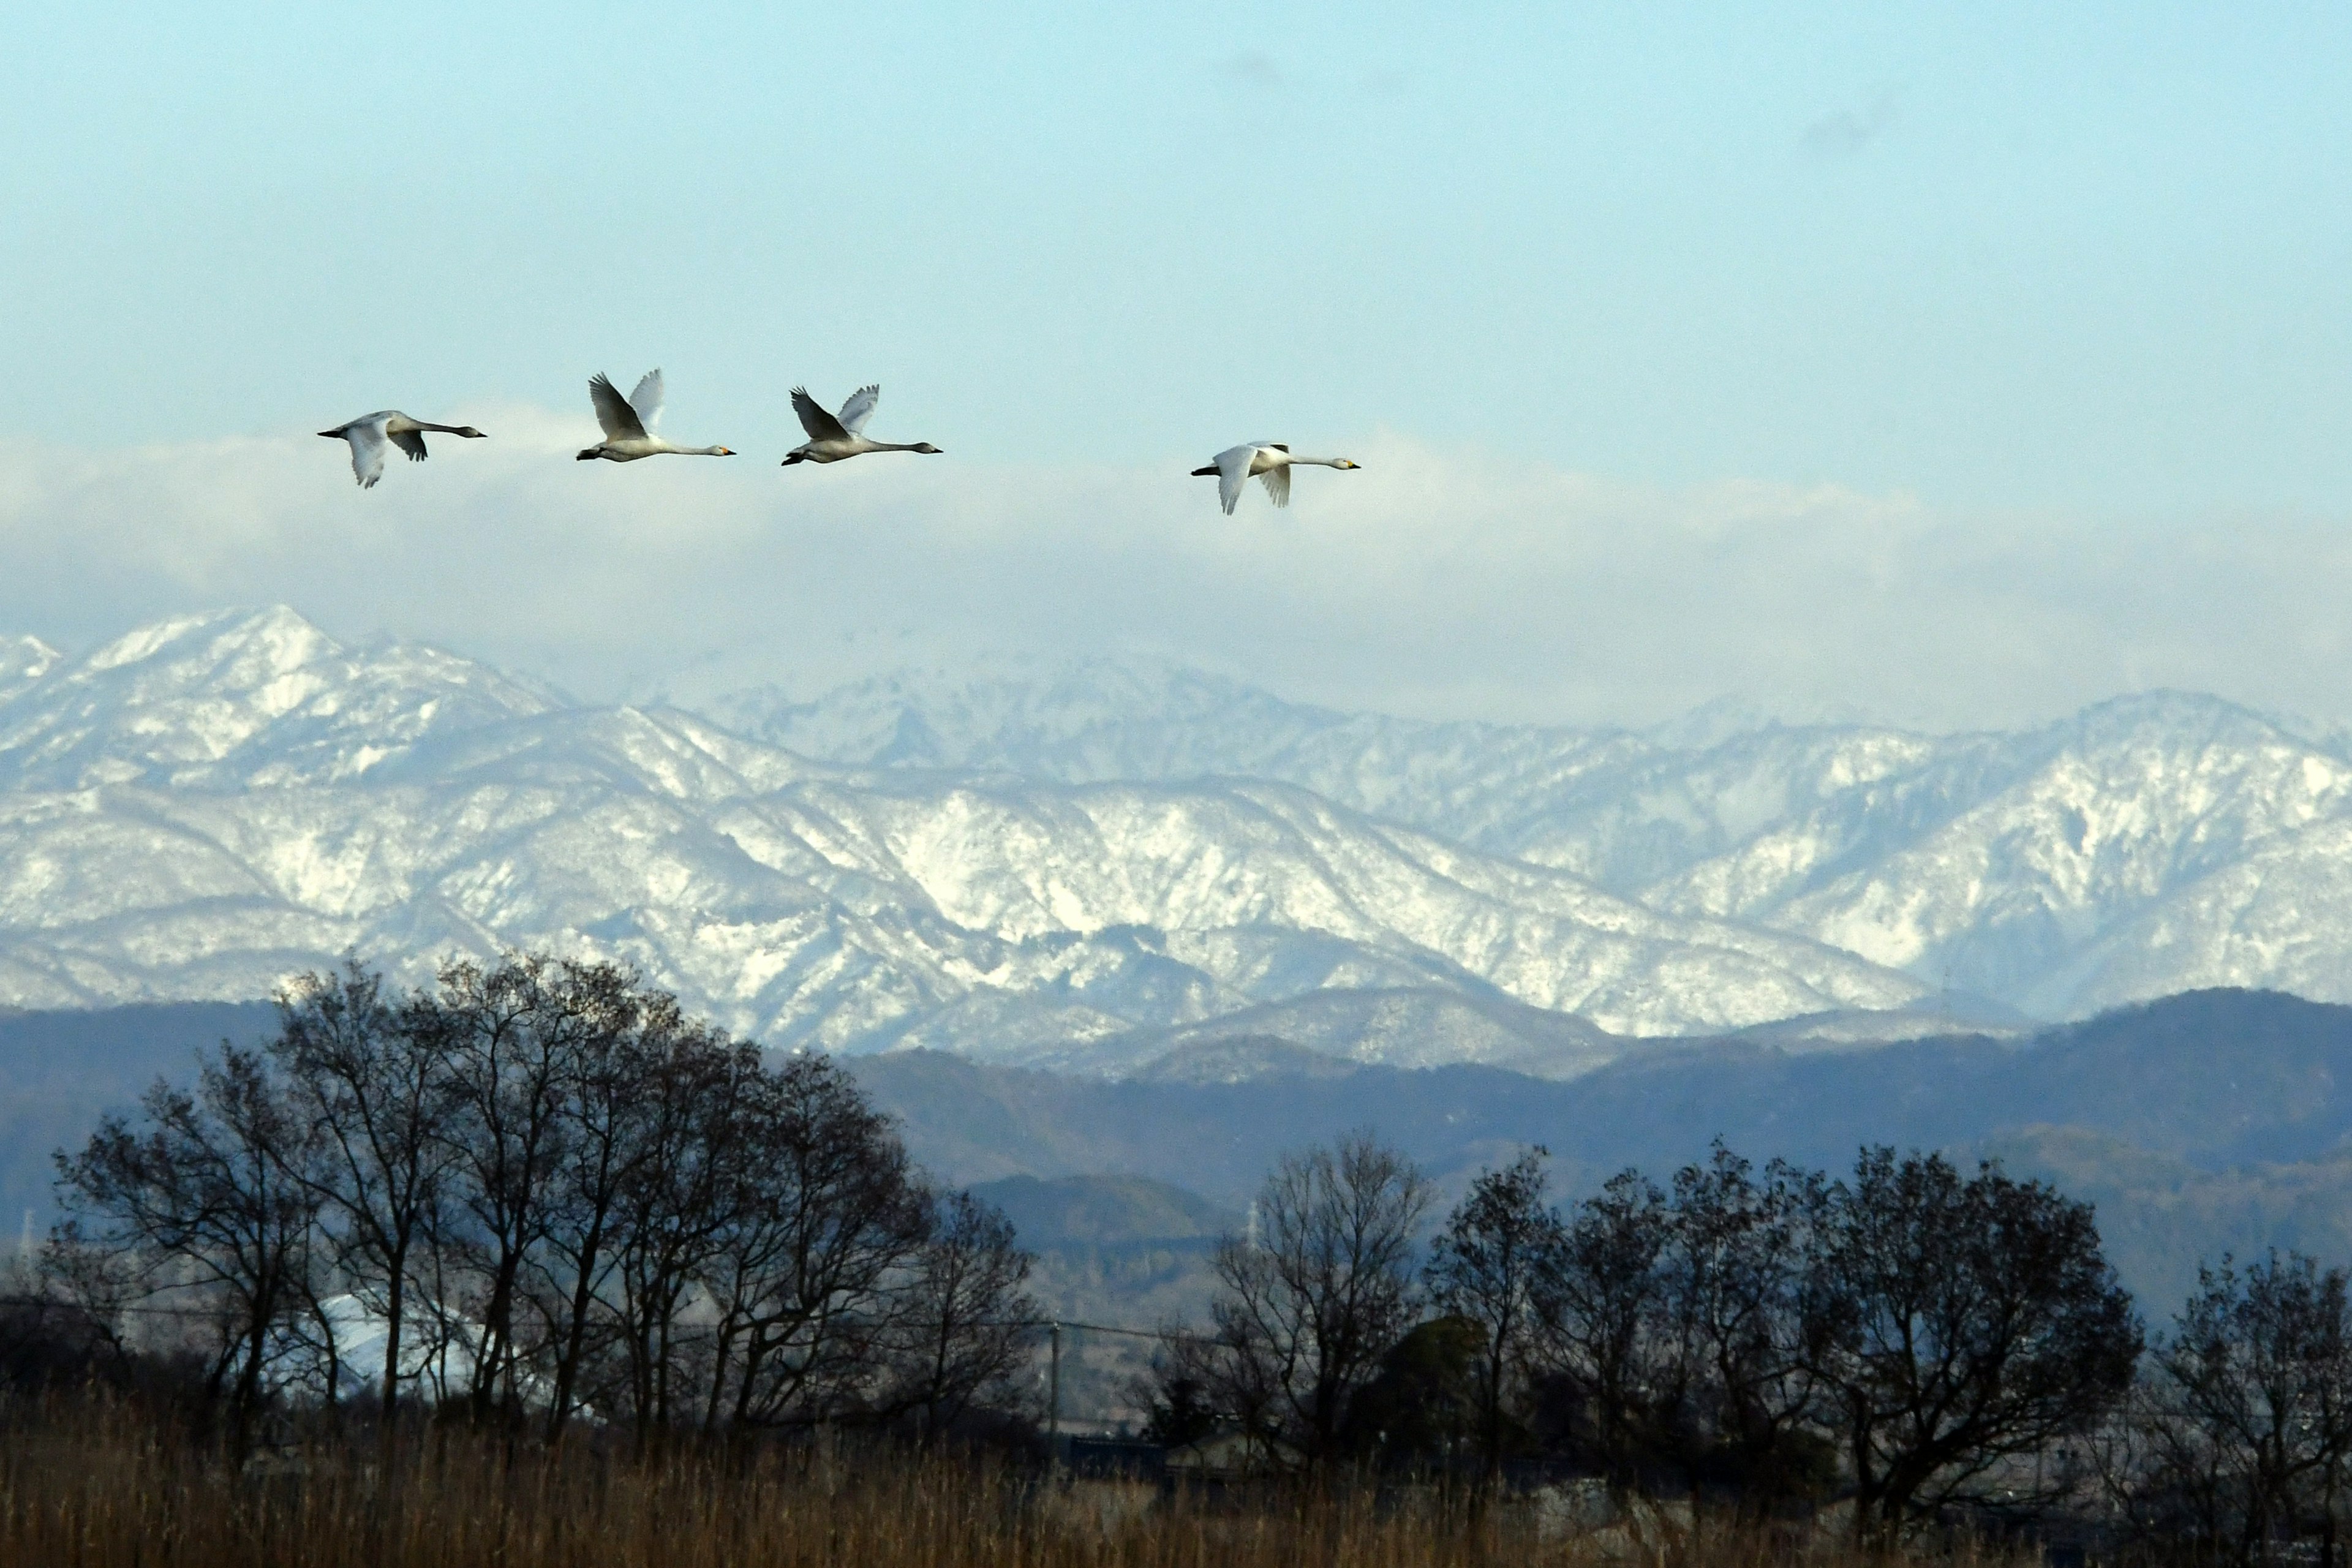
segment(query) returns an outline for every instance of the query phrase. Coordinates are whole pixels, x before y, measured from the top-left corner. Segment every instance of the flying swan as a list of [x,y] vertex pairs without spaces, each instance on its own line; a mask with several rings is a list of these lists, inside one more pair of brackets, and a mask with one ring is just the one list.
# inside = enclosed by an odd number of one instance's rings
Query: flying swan
[[379,482],[383,470],[386,441],[398,446],[412,461],[424,461],[428,454],[423,432],[445,433],[467,438],[483,438],[484,433],[470,426],[453,426],[417,421],[396,410],[376,412],[318,433],[321,437],[348,441],[356,481],[361,488],[372,488]]
[[1361,465],[1344,458],[1294,457],[1286,446],[1261,440],[1234,447],[1219,453],[1212,464],[1191,471],[1193,477],[1215,476],[1219,480],[1219,496],[1224,513],[1233,514],[1247,478],[1259,477],[1275,506],[1286,507],[1289,500],[1291,468],[1297,466],[1322,466],[1339,469],[1356,469]]
[[576,454],[578,461],[602,458],[615,462],[629,462],[656,455],[733,456],[735,452],[722,446],[683,447],[649,434],[649,428],[659,420],[664,399],[662,371],[656,367],[644,375],[626,400],[602,372],[591,378],[589,384],[593,404],[605,439]]
[[879,399],[879,384],[869,384],[857,390],[845,401],[837,418],[816,403],[804,387],[795,386],[791,394],[793,408],[810,439],[790,452],[782,466],[804,462],[831,463],[867,453],[902,451],[939,456],[942,450],[926,442],[898,444],[875,442],[862,434]]

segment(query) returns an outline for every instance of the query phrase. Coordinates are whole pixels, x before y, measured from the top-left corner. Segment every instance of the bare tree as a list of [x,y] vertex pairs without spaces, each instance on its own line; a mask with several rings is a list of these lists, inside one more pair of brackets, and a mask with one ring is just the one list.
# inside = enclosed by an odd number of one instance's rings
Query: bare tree
[[531,1262],[550,1330],[547,1436],[557,1440],[574,1408],[584,1365],[596,1347],[594,1336],[617,1327],[606,1307],[605,1295],[626,1249],[627,1238],[621,1229],[634,1213],[625,1197],[636,1184],[640,1168],[656,1153],[655,1104],[647,1096],[648,1079],[673,1042],[692,1031],[671,995],[639,989],[621,972],[604,970],[584,997],[587,1024],[572,1041],[560,1112],[563,1131],[548,1197],[542,1244]]
[[128,1365],[134,1352],[130,1321],[149,1292],[146,1262],[113,1235],[98,1241],[85,1233],[79,1220],[68,1218],[53,1228],[20,1286],[19,1300],[35,1306],[60,1305],[68,1315],[78,1318],[106,1352],[104,1359],[117,1368]]
[[882,1295],[897,1273],[914,1260],[929,1234],[929,1207],[910,1162],[885,1116],[872,1108],[852,1079],[826,1058],[799,1055],[750,1086],[745,1105],[749,1186],[701,1278],[717,1316],[712,1377],[705,1426],[809,1425],[843,1413],[866,1390],[882,1348]]
[[1626,1171],[1571,1211],[1559,1245],[1549,1252],[1531,1291],[1536,1329],[1533,1343],[1552,1398],[1552,1418],[1574,1447],[1582,1448],[1619,1489],[1632,1488],[1659,1448],[1659,1427],[1676,1402],[1674,1389],[1685,1364],[1671,1341],[1663,1259],[1673,1230],[1664,1194],[1637,1172]]
[[759,1101],[763,1069],[757,1047],[735,1044],[712,1031],[691,1028],[648,1041],[639,1081],[644,1147],[620,1193],[616,1236],[616,1318],[625,1363],[625,1388],[613,1405],[631,1410],[640,1452],[658,1428],[677,1420],[692,1350],[708,1344],[710,1334],[689,1326],[687,1314],[699,1279],[713,1268],[727,1239],[742,1224],[757,1193],[750,1107]]
[[548,1241],[574,1124],[570,1114],[583,1053],[625,1026],[631,1000],[626,975],[610,966],[573,964],[521,954],[486,968],[460,961],[443,969],[438,993],[417,1016],[447,1071],[450,1146],[463,1242],[472,1252],[479,1285],[468,1305],[477,1310],[469,1399],[476,1419],[487,1418],[501,1404],[519,1413],[527,1357],[552,1338],[553,1325],[526,1319],[530,1277]]
[[2280,1539],[2294,1540],[2308,1521],[2319,1527],[2325,1563],[2334,1561],[2336,1505],[2347,1453],[2352,1453],[2352,1319],[2344,1268],[2321,1269],[2306,1256],[2273,1256],[2241,1271],[2230,1258],[2200,1272],[2200,1285],[2157,1350],[2140,1425],[2148,1444],[2147,1468],[2137,1485],[2168,1501],[2178,1519],[2209,1541],[2230,1543],[2236,1561],[2267,1560]]
[[234,1446],[244,1448],[261,1405],[274,1342],[311,1296],[319,1201],[314,1185],[291,1174],[316,1146],[311,1128],[293,1113],[263,1054],[224,1045],[202,1064],[194,1094],[157,1080],[143,1099],[139,1124],[110,1115],[77,1155],[58,1154],[60,1197],[72,1217],[61,1240],[68,1247],[89,1245],[131,1259],[149,1298],[194,1294],[215,1333],[208,1386],[215,1395],[228,1389]]
[[480,1419],[533,1417],[551,1444],[586,1403],[633,1416],[641,1447],[664,1426],[698,1421],[707,1428],[907,1419],[935,1433],[1007,1389],[1035,1308],[1024,1289],[1031,1263],[1001,1215],[962,1194],[940,1199],[908,1158],[890,1122],[828,1058],[800,1056],[770,1071],[755,1047],[735,1044],[619,968],[518,954],[487,966],[452,963],[433,990],[402,997],[356,963],[288,988],[278,1037],[263,1053],[223,1047],[190,1092],[158,1082],[137,1123],[116,1117],[58,1171],[71,1221],[52,1239],[41,1300],[83,1298],[85,1334],[120,1334],[126,1312],[161,1297],[201,1310],[213,1327],[212,1399],[226,1387],[242,1433],[271,1384],[336,1398],[351,1320],[336,1295],[346,1291],[383,1324],[385,1405],[413,1378]]
[[1034,1259],[1016,1245],[1013,1227],[1001,1212],[961,1190],[936,1202],[930,1233],[895,1297],[899,1328],[892,1352],[889,1384],[877,1402],[877,1415],[909,1414],[921,1437],[935,1438],[950,1430],[985,1393],[1003,1393],[1014,1372],[1028,1362],[1039,1306],[1024,1289]]
[[2116,1405],[2130,1385],[2142,1341],[2130,1300],[2103,1256],[2089,1205],[2067,1200],[2041,1183],[2016,1183],[1990,1164],[1966,1178],[1939,1154],[1902,1156],[1880,1147],[1863,1151],[1852,1182],[1833,1187],[1824,1212],[1825,1238],[1807,1291],[1808,1365],[1832,1409],[1856,1482],[1856,1530],[1901,1531],[1951,1502],[1994,1500],[1989,1479],[2003,1462],[2089,1429]]
[[1525,1374],[1538,1326],[1536,1296],[1541,1281],[1557,1269],[1567,1230],[1559,1212],[1543,1203],[1546,1151],[1537,1147],[1505,1167],[1482,1173],[1449,1216],[1433,1248],[1423,1277],[1432,1300],[1441,1310],[1477,1325],[1483,1336],[1477,1392],[1480,1442],[1485,1485],[1496,1485],[1506,1449],[1509,1405]]
[[305,974],[280,996],[281,1031],[269,1048],[289,1084],[294,1110],[317,1133],[317,1157],[288,1165],[289,1173],[310,1182],[324,1206],[334,1259],[354,1293],[385,1325],[384,1363],[380,1390],[389,1438],[410,1347],[404,1338],[415,1310],[411,1293],[418,1250],[434,1237],[452,1153],[440,1133],[449,1087],[429,1030],[416,1027],[420,1016],[384,995],[383,976],[352,963],[338,974]]
[[1218,1385],[1219,1402],[1254,1422],[1262,1436],[1293,1443],[1310,1464],[1327,1464],[1339,1456],[1350,1402],[1417,1316],[1414,1258],[1416,1233],[1433,1197],[1432,1188],[1407,1157],[1362,1132],[1280,1161],[1257,1199],[1261,1241],[1227,1235],[1213,1258],[1221,1288],[1212,1306],[1215,1351],[1207,1366]]
[[1805,1473],[1823,1447],[1808,1428],[1816,1400],[1805,1354],[1803,1296],[1828,1187],[1826,1177],[1775,1161],[1757,1182],[1751,1165],[1718,1142],[1706,1163],[1687,1165],[1674,1177],[1671,1238],[1663,1261],[1669,1310],[1691,1364],[1678,1384],[1686,1390],[1691,1439],[1699,1448],[1687,1461],[1733,1476],[1745,1507],[1761,1510],[1818,1479]]

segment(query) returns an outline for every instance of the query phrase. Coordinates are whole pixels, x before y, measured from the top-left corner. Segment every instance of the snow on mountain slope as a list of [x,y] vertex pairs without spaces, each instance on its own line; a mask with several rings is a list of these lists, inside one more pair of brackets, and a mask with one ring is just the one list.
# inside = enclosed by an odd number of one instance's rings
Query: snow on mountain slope
[[37,637],[21,637],[13,638],[0,638],[0,703],[4,703],[39,679],[62,659],[63,655]]
[[[841,821],[856,823],[949,921],[1019,940],[1057,931],[1137,927],[1169,932],[1170,951],[1191,961],[1213,961],[1202,938],[1264,929],[1321,933],[1372,952],[1442,961],[1523,1003],[1581,1015],[1617,1033],[1693,1033],[1736,1013],[1756,1019],[1805,1011],[1808,997],[1867,1007],[1898,1005],[1921,993],[1917,985],[1832,951],[1719,922],[1665,917],[1553,869],[1494,859],[1345,811],[1306,792],[1270,784],[1192,786],[821,788],[803,794]],[[1688,987],[1659,981],[1687,973]]]
[[[1105,662],[1038,677],[872,682],[811,705],[745,699],[740,721],[825,752],[819,761],[672,709],[580,709],[549,689],[429,648],[346,648],[285,609],[160,622],[76,659],[28,639],[0,645],[0,1004],[258,995],[288,973],[351,948],[416,973],[435,956],[530,941],[625,956],[730,1023],[777,1041],[859,1049],[931,1044],[1015,1060],[1066,1058],[1329,993],[1406,994],[1579,1015],[1618,1035],[1707,1032],[1811,1013],[1903,1006],[1927,984],[1957,985],[2048,1017],[2199,985],[2264,985],[2352,1000],[2352,765],[2337,749],[2208,697],[2127,698],[2028,733],[1929,737],[1862,726],[1781,726],[1721,714],[1643,733],[1438,723],[1311,709],[1198,672]],[[1311,1028],[1333,1050],[1404,1060],[1395,1014],[1326,1007]],[[1519,1048],[1454,1007],[1423,1021],[1472,1056]]]
[[2271,987],[2320,1001],[2352,1002],[2352,965],[2347,964],[2344,911],[2352,909],[2352,822],[2338,817],[2263,841],[2242,860],[2221,866],[2104,933],[2042,982],[2049,994],[2067,999],[2074,1012],[2085,1012],[2176,990],[2236,984],[2226,977],[2254,972],[2275,977]]
[[[2242,901],[2268,882],[2336,879],[2341,852],[2326,836],[2302,837],[2304,828],[2352,814],[2352,764],[2294,740],[2256,715],[2207,699],[2159,694],[2109,702],[2020,742],[1996,790],[1928,790],[1947,805],[1907,836],[1885,836],[1874,853],[1792,875],[1826,836],[1814,822],[1800,822],[1649,891],[1661,906],[1762,921],[2007,1000],[2040,1016],[2067,1016],[2108,1002],[2207,984],[2264,984],[2326,995],[2352,982],[2352,905],[2336,900],[2298,904],[2300,960],[2288,964],[2285,948],[2231,941],[2231,901],[2195,891],[2206,878],[2234,868]],[[2131,929],[2171,933],[2160,949],[2109,940]],[[2210,955],[2189,967],[2157,957],[2158,951]],[[2236,955],[2218,970],[2210,954]]]
[[1296,704],[1223,676],[1149,661],[1097,659],[1059,666],[1016,659],[977,672],[909,671],[853,683],[810,702],[793,702],[772,688],[737,693],[713,709],[731,727],[803,753],[850,766],[1003,773],[1054,783],[1174,782],[1214,776],[1255,777],[1290,783],[1372,816],[1433,829],[1476,847],[1516,856],[1530,818],[1540,818],[1589,776],[1603,778],[1659,751],[1655,742],[1626,732],[1413,721]]
[[553,709],[562,700],[551,692],[435,650],[397,644],[362,655],[348,652],[289,609],[175,618],[143,627],[76,661],[53,660],[0,700],[0,788],[69,789],[140,780],[184,788],[225,789],[354,776],[428,736]]
[[[889,677],[794,706],[753,694],[736,702],[740,721],[846,763],[992,769],[1068,781],[1240,775],[1278,780],[1496,856],[1559,868],[1653,908],[1779,928],[2048,1016],[2205,984],[2284,987],[2319,997],[2352,994],[2352,891],[2339,890],[2347,847],[2314,826],[2352,813],[2346,749],[2208,697],[2164,693],[2119,700],[2037,731],[1934,737],[1865,726],[1788,726],[1724,716],[1637,733],[1405,721],[1288,704],[1235,682],[1158,666],[1098,662],[1040,673]],[[2266,918],[2285,923],[2255,941],[2243,923]]]
[[1000,772],[1072,784],[1265,773],[1265,763],[1327,728],[1350,722],[1346,713],[1289,702],[1233,679],[1184,667],[1136,660],[1093,659],[1061,665],[1012,658],[977,672],[909,671],[850,683],[812,702],[797,702],[773,686],[738,693],[719,702],[714,715],[739,731],[800,753],[856,766]]
[[1648,731],[1418,721],[1296,705],[1226,678],[1148,662],[1102,659],[1056,667],[1017,660],[979,673],[909,672],[854,683],[810,702],[791,703],[772,689],[736,694],[716,710],[735,727],[807,754],[854,766],[989,771],[1065,783],[1184,780],[1215,775],[1265,778],[1296,784],[1359,811],[1433,832],[1490,853],[1556,867],[1629,894],[1727,851],[1810,809],[1957,758],[2000,751],[2002,738],[1935,738],[1861,727],[1786,727],[1751,716],[1709,711]]
[[729,1025],[773,1043],[863,1050],[926,1043],[1009,1059],[1182,1025],[1333,990],[1444,991],[1488,1005],[1579,1012],[1618,1034],[1705,1032],[1823,1008],[1901,1005],[1921,992],[1916,982],[1800,938],[1644,908],[1559,870],[1483,856],[1279,785],[1037,784],[898,773],[851,774],[673,710],[573,709],[553,693],[428,648],[347,649],[284,609],[170,621],[40,670],[0,707],[0,1002],[29,1005],[265,994],[289,973],[352,951],[416,979],[439,959],[524,943],[625,958]]

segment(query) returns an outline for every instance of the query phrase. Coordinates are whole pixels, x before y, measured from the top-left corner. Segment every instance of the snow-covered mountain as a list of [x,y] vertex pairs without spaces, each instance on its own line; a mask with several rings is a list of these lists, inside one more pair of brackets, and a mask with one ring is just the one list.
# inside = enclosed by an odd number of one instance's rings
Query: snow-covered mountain
[[0,702],[5,702],[45,674],[62,658],[60,652],[34,637],[24,637],[14,638],[0,638]]
[[751,691],[724,705],[737,727],[838,762],[876,766],[979,769],[1067,781],[1240,774],[1288,782],[1363,812],[1456,840],[1492,856],[1559,868],[1651,908],[1769,926],[2053,1018],[2199,985],[2271,986],[2324,999],[2352,1000],[2352,766],[2337,745],[2212,698],[2168,693],[2123,698],[2028,732],[1929,736],[1866,726],[1786,726],[1720,713],[1655,731],[1590,731],[1407,721],[1288,704],[1234,681],[1167,667],[1099,662],[1048,671],[885,677],[800,703]]
[[559,694],[436,650],[396,644],[361,654],[350,653],[289,610],[248,615],[179,617],[140,628],[79,660],[68,661],[33,638],[0,647],[0,790],[72,791],[98,785],[140,783],[170,789],[216,792],[359,778],[389,759],[495,722],[547,714],[565,705]]
[[[530,943],[625,957],[731,1026],[779,1044],[863,1050],[931,1044],[1013,1063],[1108,1068],[1221,1040],[1278,1037],[1370,1061],[1485,1060],[1569,1074],[1625,1049],[1626,1037],[1731,1030],[1795,1016],[1905,1008],[1953,987],[2047,1017],[2209,984],[2265,986],[2352,1000],[2352,763],[2332,744],[2208,697],[2127,697],[2030,732],[1928,736],[1864,726],[1783,726],[1725,712],[1645,732],[1428,722],[1315,709],[1194,670],[1123,664],[867,682],[806,703],[752,692],[700,717],[667,707],[599,709],[450,654],[399,644],[352,649],[279,609],[168,620],[72,658],[29,639],[0,644],[0,1006],[262,995],[288,973],[352,950],[415,975],[444,956]],[[1829,1023],[1806,1037],[1874,1038],[1881,1025]]]
[[[1712,916],[1655,910],[1559,868],[1477,852],[1276,781],[1070,783],[822,763],[672,709],[582,709],[546,689],[425,647],[344,648],[287,609],[165,621],[74,659],[26,645],[0,709],[0,1005],[264,995],[287,974],[352,951],[415,976],[443,957],[527,943],[625,958],[730,1026],[773,1043],[861,1050],[928,1043],[1004,1060],[1087,1066],[1087,1043],[1168,1030],[1333,992],[1465,1001],[1455,1015],[1520,1020],[1468,1054],[1535,1050],[1556,1071],[1589,1064],[1588,1027],[1622,1036],[1700,1033],[1816,1011],[1903,1006],[1924,994],[1918,980],[1805,939]],[[1353,1035],[1328,1026],[1322,1043],[1375,1058],[1429,1049],[1426,1036],[1389,1026],[1412,1011],[1368,1007]],[[1533,1009],[1587,1020],[1554,1034],[1524,1023]]]

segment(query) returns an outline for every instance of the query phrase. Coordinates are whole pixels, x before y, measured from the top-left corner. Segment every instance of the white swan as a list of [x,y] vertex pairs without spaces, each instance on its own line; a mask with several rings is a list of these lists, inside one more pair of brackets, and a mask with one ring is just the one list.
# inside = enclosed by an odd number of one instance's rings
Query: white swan
[[412,461],[423,461],[428,456],[423,432],[446,433],[467,438],[484,438],[484,433],[469,426],[453,426],[419,421],[393,409],[373,413],[317,434],[324,437],[343,439],[349,443],[356,482],[362,488],[373,488],[383,476],[386,441],[398,446]]
[[1211,465],[1192,470],[1192,477],[1217,476],[1223,511],[1233,514],[1247,478],[1259,477],[1276,507],[1288,506],[1291,468],[1301,466],[1322,466],[1339,469],[1356,469],[1361,466],[1348,458],[1294,456],[1286,445],[1262,441],[1235,446],[1218,454]]
[[589,380],[592,401],[605,439],[576,454],[578,460],[604,459],[625,463],[663,454],[680,455],[736,456],[725,447],[682,447],[648,433],[659,418],[664,399],[662,372],[656,367],[644,376],[625,401],[607,377],[600,373]]
[[940,456],[942,450],[926,442],[898,444],[874,442],[862,434],[878,401],[879,384],[867,384],[846,399],[837,418],[818,405],[803,387],[795,386],[791,393],[793,408],[810,439],[793,450],[782,462],[783,467],[807,461],[827,464],[872,452],[904,451]]

